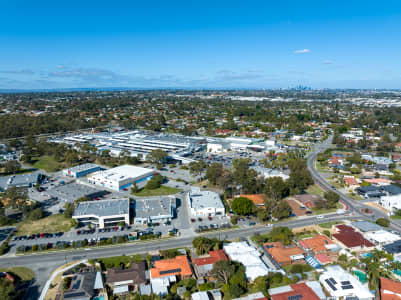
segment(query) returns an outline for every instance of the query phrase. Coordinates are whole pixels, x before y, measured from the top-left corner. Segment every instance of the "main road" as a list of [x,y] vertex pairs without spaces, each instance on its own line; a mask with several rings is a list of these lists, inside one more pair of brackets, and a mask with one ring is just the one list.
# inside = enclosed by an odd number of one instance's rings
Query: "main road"
[[[332,143],[333,136],[331,136],[322,143],[316,145],[314,149],[309,154],[307,157],[307,167],[311,174],[315,182],[319,185],[326,191],[332,191],[338,194],[340,198],[348,207],[348,211],[354,213],[354,215],[369,218],[372,220],[376,220],[378,218],[388,218],[388,215],[383,211],[377,208],[370,206],[368,206],[361,202],[357,200],[355,200],[338,190],[329,183],[326,180],[319,172],[315,169],[314,164],[318,154],[328,149],[336,147]],[[395,222],[391,221],[390,227],[395,230],[401,231],[401,226]],[[372,211],[372,214],[368,215],[362,213],[362,209],[367,208]]]
[[[149,241],[141,241],[120,245],[104,247],[59,251],[33,254],[17,256],[13,255],[4,256],[0,257],[0,267],[5,267],[24,266],[30,268],[35,271],[35,280],[27,295],[26,299],[37,299],[43,286],[53,270],[66,263],[83,259],[138,254],[165,249],[181,247],[190,247],[192,244],[193,237],[178,237],[166,239]],[[317,154],[331,147],[331,137],[322,144],[318,144],[312,152],[307,156],[307,165],[315,181],[327,191],[332,190],[339,194],[342,200],[349,206],[349,210],[344,213],[340,214],[335,213],[326,215],[323,219],[318,219],[313,216],[299,218],[289,221],[280,222],[280,226],[287,226],[291,228],[311,225],[331,221],[349,219],[371,219],[367,216],[361,214],[360,209],[365,206],[357,203],[352,199],[334,189],[314,168],[314,164]],[[244,229],[234,229],[223,231],[217,231],[201,235],[203,236],[222,240],[245,239],[256,234],[266,233],[270,231],[272,227],[260,226],[254,226]],[[385,216],[378,210],[374,209],[374,217]],[[393,228],[399,230],[399,226],[395,224],[391,224]]]

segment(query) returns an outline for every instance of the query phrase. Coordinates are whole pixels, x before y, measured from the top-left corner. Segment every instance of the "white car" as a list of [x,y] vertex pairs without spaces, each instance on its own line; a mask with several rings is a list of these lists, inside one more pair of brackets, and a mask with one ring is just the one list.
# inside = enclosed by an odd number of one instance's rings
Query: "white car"
[[325,217],[323,215],[319,215],[315,217],[318,219],[323,219]]
[[273,227],[275,225],[271,223],[270,223],[266,225],[268,226],[266,227]]

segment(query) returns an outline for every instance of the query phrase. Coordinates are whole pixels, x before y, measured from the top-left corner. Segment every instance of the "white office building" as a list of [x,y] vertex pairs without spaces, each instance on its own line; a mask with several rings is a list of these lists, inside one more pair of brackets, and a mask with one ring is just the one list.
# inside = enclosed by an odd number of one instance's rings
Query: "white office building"
[[339,265],[335,265],[326,267],[326,271],[321,274],[319,280],[325,289],[330,295],[336,299],[344,299],[347,297],[356,297],[361,300],[370,300],[376,298],[369,290],[367,284],[363,285],[358,279],[347,272]]
[[211,191],[201,191],[200,188],[193,187],[187,195],[187,201],[191,211],[191,216],[208,216],[225,215],[225,209],[223,204],[220,198],[219,194]]
[[95,172],[101,170],[101,167],[95,164],[89,163],[85,163],[87,164],[84,164],[76,166],[66,169],[63,170],[63,175],[70,177],[77,178],[82,177]]
[[104,187],[118,191],[122,189],[127,188],[134,182],[139,183],[147,180],[151,178],[154,174],[154,170],[146,168],[139,167],[128,165],[123,165],[118,167],[106,170],[93,173],[88,179],[89,183]]
[[92,201],[80,202],[75,209],[74,213],[72,218],[83,224],[89,224],[97,226],[100,228],[104,228],[106,226],[118,225],[121,221],[128,225],[130,224],[130,206],[129,199],[120,199],[118,200],[108,200]]
[[135,200],[135,209],[134,224],[139,225],[149,224],[154,223],[165,223],[172,220],[175,216],[176,204],[176,198],[173,196],[163,196],[161,197],[157,197],[139,200]]

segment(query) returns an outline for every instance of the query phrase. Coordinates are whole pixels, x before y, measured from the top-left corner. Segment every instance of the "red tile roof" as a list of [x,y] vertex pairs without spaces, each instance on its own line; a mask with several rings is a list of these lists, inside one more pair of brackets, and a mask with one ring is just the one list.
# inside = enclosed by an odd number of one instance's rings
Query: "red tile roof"
[[316,236],[302,240],[299,242],[301,246],[305,249],[310,249],[316,252],[326,251],[328,249],[324,246],[331,244],[334,244],[334,242],[324,235],[316,235]]
[[183,278],[187,277],[192,276],[192,271],[190,266],[186,255],[182,255],[176,257],[172,259],[159,260],[154,262],[154,268],[150,269],[151,278],[155,278],[175,275],[179,275]]
[[397,282],[386,278],[381,277],[380,280],[380,299],[383,300],[400,300],[401,298],[401,282]]
[[313,300],[320,300],[320,299],[312,289],[304,283],[299,283],[297,284],[293,284],[289,286],[292,288],[292,291],[282,293],[273,295],[271,295],[271,299],[274,300],[288,300],[290,296],[302,295],[302,299]]
[[194,264],[198,266],[213,264],[221,260],[228,260],[228,258],[224,251],[222,250],[219,250],[215,251],[210,251],[208,257],[200,258],[198,258],[194,260]]
[[336,227],[339,231],[339,233],[335,234],[333,234],[333,237],[339,241],[347,247],[350,248],[359,247],[357,246],[373,247],[374,245],[369,241],[365,239],[361,233],[355,231],[352,227],[345,225],[337,225]]
[[322,253],[323,254],[316,254],[315,257],[321,264],[325,264],[333,262],[332,261],[327,255]]
[[240,197],[244,197],[249,199],[250,200],[257,206],[263,206],[265,203],[264,194],[241,194]]
[[305,251],[300,248],[296,246],[284,246],[284,244],[280,242],[270,242],[272,243],[267,243],[263,245],[264,250],[279,264],[282,265],[287,265],[292,263],[292,256],[300,255],[305,254]]

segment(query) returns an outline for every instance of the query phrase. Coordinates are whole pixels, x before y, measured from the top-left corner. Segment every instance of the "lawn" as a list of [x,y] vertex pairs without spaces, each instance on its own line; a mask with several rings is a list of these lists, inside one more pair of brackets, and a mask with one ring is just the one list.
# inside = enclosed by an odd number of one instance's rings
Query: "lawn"
[[401,220],[401,216],[393,215],[389,217],[392,219],[397,220]]
[[55,172],[60,170],[64,168],[64,164],[58,162],[53,158],[55,157],[47,156],[41,156],[43,157],[39,157],[33,158],[33,162],[32,166],[38,169],[40,169],[44,170],[48,172]]
[[181,191],[181,190],[176,188],[165,186],[162,185],[162,186],[156,189],[147,189],[145,188],[141,189],[139,192],[132,194],[139,197],[160,196],[167,195],[172,195],[177,193]]
[[28,281],[33,279],[34,277],[34,273],[31,269],[24,267],[13,267],[11,268],[0,268],[0,272],[7,272],[13,274],[17,276],[23,281]]
[[315,215],[325,214],[335,212],[338,210],[336,209],[342,209],[344,208],[342,204],[341,203],[337,203],[336,208],[324,209],[315,209],[317,208],[312,209]]
[[327,229],[331,229],[333,225],[341,224],[343,222],[335,221],[331,221],[333,222],[328,222],[319,224],[320,227],[323,228]]
[[308,194],[312,194],[322,196],[323,198],[324,193],[323,189],[318,185],[316,184],[312,184],[314,185],[309,186],[306,191]]
[[17,231],[17,235],[28,235],[45,232],[48,233],[64,232],[69,231],[72,227],[72,219],[66,218],[61,214],[57,214],[55,215],[51,215],[47,217],[43,218],[39,220],[33,221],[25,220],[27,221],[22,222]]

